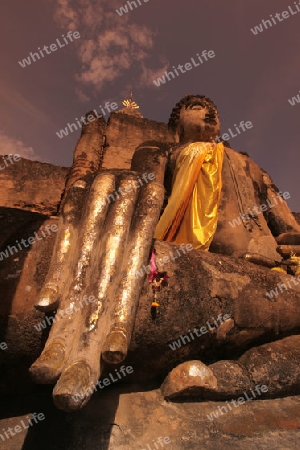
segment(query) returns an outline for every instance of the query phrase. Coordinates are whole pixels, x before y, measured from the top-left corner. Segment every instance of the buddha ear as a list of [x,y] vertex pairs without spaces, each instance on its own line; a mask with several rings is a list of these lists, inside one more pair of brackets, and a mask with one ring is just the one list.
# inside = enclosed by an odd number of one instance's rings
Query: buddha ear
[[183,127],[180,123],[179,121],[178,123],[175,130],[175,143],[178,144],[183,136],[184,132],[184,128]]

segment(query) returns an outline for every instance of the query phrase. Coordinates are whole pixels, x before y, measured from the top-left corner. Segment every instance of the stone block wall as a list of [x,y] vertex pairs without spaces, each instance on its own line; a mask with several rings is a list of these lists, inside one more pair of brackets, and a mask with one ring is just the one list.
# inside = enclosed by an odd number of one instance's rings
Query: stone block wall
[[161,123],[144,118],[134,114],[129,114],[121,111],[111,114],[106,131],[106,147],[104,155],[102,167],[106,169],[116,168],[125,169],[130,169],[131,160],[135,150],[143,141],[154,140],[162,142],[173,142],[174,138],[169,131],[165,123]]
[[16,208],[46,215],[51,215],[56,214],[61,198],[62,193],[65,187],[66,178],[70,168],[55,166],[51,164],[28,160],[21,157],[21,159],[10,165],[0,172],[0,207]]

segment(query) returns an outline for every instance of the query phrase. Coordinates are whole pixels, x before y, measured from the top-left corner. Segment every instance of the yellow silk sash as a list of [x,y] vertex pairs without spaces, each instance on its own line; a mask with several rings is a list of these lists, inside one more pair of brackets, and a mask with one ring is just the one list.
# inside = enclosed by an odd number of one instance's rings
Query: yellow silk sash
[[217,144],[204,142],[197,142],[188,145],[180,154],[177,159],[172,185],[172,192],[167,205],[157,225],[154,237],[158,239],[163,240],[177,244],[192,244],[194,248],[201,248],[207,251],[213,238],[217,225],[218,216],[217,212],[222,188],[222,168],[224,153],[224,147],[222,143]]

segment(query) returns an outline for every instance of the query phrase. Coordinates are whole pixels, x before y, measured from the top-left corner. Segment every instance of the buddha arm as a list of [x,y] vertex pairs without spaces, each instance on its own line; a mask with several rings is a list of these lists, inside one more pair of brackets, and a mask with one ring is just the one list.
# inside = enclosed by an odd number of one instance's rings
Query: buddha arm
[[256,197],[258,202],[257,206],[262,212],[269,228],[273,236],[277,239],[278,236],[284,233],[290,232],[295,233],[300,235],[300,227],[288,206],[285,199],[289,198],[288,192],[284,193],[284,198],[283,195],[276,186],[270,176],[255,163],[251,158],[247,157],[245,161],[248,175],[252,180],[253,185],[256,192]]
[[269,227],[273,235],[276,237],[283,233],[290,232],[296,233],[300,233],[300,227],[291,211],[290,210],[285,200],[286,199],[290,198],[289,193],[287,192],[282,193],[278,191],[271,178],[267,173],[263,173],[262,180],[263,178],[263,198],[266,198],[266,201],[269,207],[268,211],[264,213]]

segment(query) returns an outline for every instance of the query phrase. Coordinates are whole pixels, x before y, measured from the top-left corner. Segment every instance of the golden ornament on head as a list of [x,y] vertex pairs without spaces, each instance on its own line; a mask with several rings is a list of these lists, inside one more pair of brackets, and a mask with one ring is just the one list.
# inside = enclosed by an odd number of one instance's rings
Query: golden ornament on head
[[136,102],[133,101],[133,98],[132,93],[131,91],[129,99],[124,99],[122,102],[123,105],[127,108],[134,109],[138,109],[139,107]]

